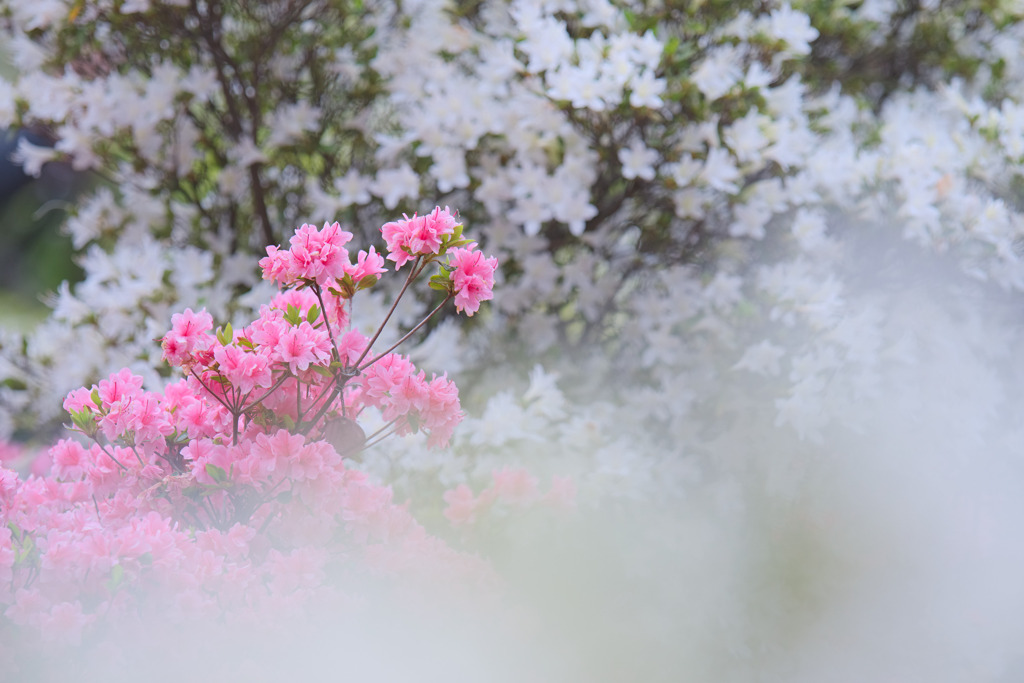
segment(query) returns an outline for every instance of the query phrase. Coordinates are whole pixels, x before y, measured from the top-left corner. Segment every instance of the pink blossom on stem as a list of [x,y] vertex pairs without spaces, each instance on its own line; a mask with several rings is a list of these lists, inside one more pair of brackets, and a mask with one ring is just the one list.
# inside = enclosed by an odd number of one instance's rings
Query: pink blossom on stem
[[392,389],[401,383],[409,376],[416,372],[416,368],[408,358],[399,354],[389,353],[381,358],[364,372],[363,385],[366,396],[372,400],[374,405],[382,405],[389,396]]
[[70,439],[63,439],[50,449],[50,454],[53,460],[53,475],[58,479],[76,481],[84,476],[89,459],[88,451],[79,443]]
[[357,361],[364,351],[369,340],[366,336],[356,330],[350,330],[343,335],[338,341],[338,349],[342,362],[346,362],[351,365]]
[[285,286],[295,279],[295,271],[291,254],[288,250],[282,250],[279,246],[270,245],[266,247],[267,256],[259,261],[263,279],[274,282],[281,286]]
[[369,251],[361,250],[358,254],[356,263],[350,265],[346,268],[346,272],[351,276],[353,281],[357,283],[364,278],[371,276],[377,276],[388,271],[384,266],[385,260],[383,256],[375,251],[375,247],[371,246]]
[[161,403],[160,397],[156,393],[144,392],[135,397],[129,406],[129,414],[128,427],[133,434],[135,443],[142,445],[143,449],[149,451],[151,445],[162,444],[161,438],[173,432],[173,426]]
[[386,223],[381,229],[389,254],[387,258],[396,263],[396,270],[416,256],[439,253],[444,237],[453,234],[459,224],[447,206],[443,210],[437,206],[429,215],[408,217],[404,215],[402,220]]
[[383,417],[387,420],[395,419],[413,412],[422,413],[427,408],[429,400],[429,388],[422,369],[416,374],[408,374],[403,377],[391,387]]
[[324,363],[330,360],[331,354],[330,339],[324,331],[313,328],[309,323],[304,321],[300,325],[291,327],[284,332],[275,348],[281,360],[289,365],[290,370],[294,373],[300,370],[305,370],[313,363]]
[[184,312],[173,314],[171,321],[171,329],[162,339],[163,356],[166,361],[173,366],[178,366],[187,362],[194,351],[208,348],[212,340],[212,336],[207,333],[213,328],[212,316],[204,309],[195,314],[189,307]]
[[474,250],[476,244],[472,244],[467,248],[454,248],[449,253],[449,266],[453,268],[450,277],[455,293],[455,303],[457,310],[466,312],[471,317],[479,308],[480,302],[493,298],[492,290],[494,282],[494,274],[498,264],[496,257],[486,258],[482,253]]
[[428,404],[426,409],[420,413],[425,428],[429,433],[428,445],[436,449],[447,445],[455,428],[463,418],[456,384],[444,376],[433,378],[428,385]]
[[348,250],[343,246],[352,239],[352,233],[342,230],[336,221],[333,225],[325,223],[320,231],[314,225],[302,224],[290,239],[290,249],[284,250],[277,246],[267,246],[267,257],[260,260],[259,264],[263,272],[263,278],[285,286],[295,284],[300,280],[314,281],[323,287],[330,285],[333,280],[343,277],[349,262]]
[[108,379],[99,381],[98,391],[103,407],[108,409],[110,405],[135,396],[140,392],[144,380],[141,376],[133,375],[128,368],[124,368],[117,373],[112,375]]
[[284,320],[282,311],[269,308],[265,306],[261,308],[259,318],[245,328],[243,335],[253,343],[267,349],[274,349],[279,344],[283,334],[290,328],[289,324]]
[[296,277],[315,281],[322,286],[326,286],[336,279],[343,277],[349,261],[348,251],[342,246],[352,239],[352,233],[342,230],[336,221],[333,225],[325,223],[322,230],[317,230],[314,225],[303,224],[290,239],[292,260]]
[[272,372],[269,359],[263,353],[245,351],[235,346],[216,346],[214,350],[214,356],[220,372],[233,386],[244,394],[247,394],[257,387],[268,388],[272,383]]
[[70,413],[80,412],[82,409],[89,408],[94,410],[100,408],[92,402],[91,391],[89,388],[82,387],[71,391],[63,403],[64,410]]

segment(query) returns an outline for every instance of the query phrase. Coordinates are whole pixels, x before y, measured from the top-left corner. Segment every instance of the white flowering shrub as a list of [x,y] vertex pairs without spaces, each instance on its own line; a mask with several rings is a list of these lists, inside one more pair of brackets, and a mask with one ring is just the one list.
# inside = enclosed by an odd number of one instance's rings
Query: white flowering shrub
[[[142,370],[154,364],[143,349],[146,322],[167,317],[169,306],[203,304],[223,314],[254,279],[236,253],[279,242],[282,228],[311,216],[342,220],[357,231],[382,222],[382,211],[421,209],[420,195],[447,197],[478,225],[506,264],[506,292],[480,346],[496,335],[520,341],[511,356],[544,354],[568,346],[608,353],[642,373],[660,357],[659,342],[677,357],[681,322],[739,304],[754,304],[762,277],[746,266],[751,254],[769,254],[779,263],[826,262],[839,237],[838,216],[869,215],[871,224],[898,219],[898,233],[930,250],[953,251],[971,273],[1017,288],[1013,175],[1016,66],[1009,57],[1019,28],[1007,7],[982,14],[957,6],[918,11],[883,2],[850,8],[795,8],[789,4],[638,8],[601,1],[393,5],[389,3],[285,2],[249,6],[217,2],[9,4],[5,23],[19,76],[0,91],[0,124],[48,126],[53,149],[22,144],[17,155],[30,175],[56,157],[96,176],[96,188],[75,207],[66,224],[75,246],[88,253],[86,285],[60,291],[52,321],[26,345],[13,338],[4,343],[9,376],[3,431],[28,425],[23,410],[48,419],[57,413],[55,397],[99,374],[115,357]],[[668,317],[643,315],[646,296],[660,297],[667,287],[686,287],[695,310]],[[104,297],[102,282],[131,280],[132,274],[90,265],[110,259],[132,263],[154,281]],[[70,369],[53,357],[69,334],[89,347]],[[779,287],[800,290],[798,267],[778,266]],[[622,321],[634,319],[646,328],[622,336]],[[188,246],[201,248],[205,257],[173,253]],[[645,352],[607,347],[642,342]],[[770,288],[770,296],[804,304]]]

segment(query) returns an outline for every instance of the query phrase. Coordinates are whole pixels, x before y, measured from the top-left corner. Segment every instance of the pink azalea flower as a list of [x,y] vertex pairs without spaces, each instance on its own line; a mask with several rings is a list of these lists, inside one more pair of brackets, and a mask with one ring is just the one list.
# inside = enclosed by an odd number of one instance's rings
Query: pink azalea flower
[[268,388],[272,383],[272,372],[269,360],[265,355],[255,352],[245,351],[235,346],[217,346],[214,350],[214,358],[218,364],[219,370],[230,383],[243,394],[247,394],[257,387]]
[[423,216],[415,215],[411,218],[404,215],[402,220],[386,223],[381,229],[389,254],[387,258],[396,263],[396,270],[416,256],[439,253],[443,238],[453,233],[458,223],[456,219],[447,206],[443,210],[437,207],[430,214]]
[[88,451],[80,444],[73,440],[65,439],[60,441],[50,449],[50,454],[53,460],[53,475],[59,479],[68,480],[79,480],[85,473],[85,467],[89,460]]
[[133,375],[128,368],[124,368],[117,373],[112,375],[108,379],[99,381],[98,392],[102,403],[102,407],[106,408],[113,404],[136,395],[140,392],[144,380],[141,376]]
[[443,513],[446,518],[456,526],[466,525],[475,521],[477,506],[477,501],[471,489],[465,484],[459,484],[456,488],[445,492],[443,498],[447,505]]
[[418,374],[408,374],[403,377],[391,387],[384,415],[384,420],[390,420],[414,412],[418,413],[425,410],[429,401],[429,388],[424,376],[422,369]]
[[281,336],[275,350],[283,362],[289,365],[290,370],[294,373],[300,370],[306,370],[313,363],[325,363],[331,358],[331,349],[330,340],[324,331],[315,329],[307,322],[302,322],[300,325],[288,328]]
[[296,269],[290,252],[275,245],[266,246],[267,256],[259,261],[263,279],[274,282],[283,287],[296,279]]
[[364,351],[368,342],[368,338],[364,335],[356,330],[350,330],[343,335],[338,341],[338,350],[342,361],[350,364],[354,364]]
[[517,506],[528,506],[538,499],[538,480],[525,469],[511,469],[507,467],[493,473],[493,488],[499,500]]
[[[405,506],[395,505],[391,489],[374,483],[362,472],[346,470],[337,449],[324,439],[313,441],[280,426],[289,416],[303,432],[322,408],[329,419],[336,410],[355,420],[366,406],[376,406],[407,430],[415,423],[428,432],[431,446],[445,442],[462,416],[456,386],[444,376],[429,380],[408,358],[391,353],[333,395],[334,383],[310,366],[329,362],[334,351],[322,319],[304,320],[314,305],[322,305],[330,328],[347,326],[346,302],[340,297],[300,289],[311,281],[322,286],[345,274],[357,281],[384,273],[384,258],[371,247],[351,263],[344,245],[352,236],[334,225],[300,227],[286,251],[274,246],[262,262],[265,277],[296,287],[260,310],[260,318],[222,345],[211,335],[212,315],[189,309],[172,317],[170,330],[161,341],[166,360],[196,372],[156,393],[143,391],[143,380],[126,368],[93,386],[70,392],[63,405],[75,413],[90,409],[104,435],[88,446],[73,440],[59,441],[44,458],[51,470],[21,480],[16,472],[0,467],[0,594],[8,621],[51,640],[76,644],[96,622],[158,614],[174,618],[259,619],[325,594],[325,559],[359,562],[372,572],[408,570],[453,573],[460,577],[489,578],[481,564],[454,551],[417,524]],[[531,498],[529,481],[498,473],[495,485],[476,498],[465,485],[446,495],[449,519],[465,521],[496,500]],[[439,254],[456,224],[451,212],[437,208],[429,215],[404,221],[400,238],[406,255]],[[462,257],[459,285],[479,301],[493,269],[476,259]],[[351,368],[365,351],[368,339],[357,331],[334,332],[341,361]],[[258,408],[237,405],[238,393],[263,394],[276,377],[283,380]],[[300,311],[302,322],[283,320],[290,305]],[[31,562],[20,561],[31,546]]]
[[487,258],[480,252],[474,250],[475,245],[470,245],[469,248],[454,248],[449,253],[449,265],[455,269],[449,274],[455,290],[455,303],[457,310],[466,312],[471,317],[479,308],[480,302],[493,299],[494,274],[498,264],[497,259],[493,257]]
[[368,251],[361,250],[359,251],[356,264],[350,265],[346,268],[347,273],[352,277],[353,281],[357,283],[364,278],[370,276],[376,276],[388,271],[384,266],[385,260],[383,256],[376,252],[372,245]]
[[429,433],[428,446],[435,448],[443,447],[447,445],[455,428],[464,416],[462,412],[457,388],[455,384],[444,376],[432,378],[428,386],[429,399],[427,410],[420,412],[425,428]]
[[407,357],[397,354],[389,353],[376,362],[365,371],[363,379],[363,386],[366,396],[374,401],[373,405],[382,405],[393,388],[403,382],[405,378],[415,373],[416,368]]
[[281,337],[290,326],[284,321],[282,311],[261,307],[260,317],[246,328],[244,334],[253,344],[269,349],[274,349],[280,342]]
[[208,348],[212,340],[212,336],[207,333],[214,327],[212,317],[204,308],[196,314],[189,308],[183,312],[174,314],[171,321],[171,330],[162,338],[163,358],[174,367],[186,362],[194,351]]
[[63,404],[63,409],[70,413],[79,412],[85,408],[96,409],[100,408],[92,402],[91,391],[89,388],[82,387],[74,390],[69,393]]
[[349,261],[348,251],[342,246],[352,239],[352,233],[342,230],[336,221],[332,224],[325,224],[322,230],[317,230],[314,225],[303,224],[290,239],[290,251],[293,264],[293,271],[296,277],[315,281],[322,286],[328,286],[333,280],[343,277]]
[[128,424],[135,437],[135,443],[143,445],[143,450],[150,451],[150,444],[156,443],[163,447],[162,437],[169,435],[173,432],[173,426],[162,406],[158,395],[148,392],[141,394],[132,401],[129,408],[131,416]]

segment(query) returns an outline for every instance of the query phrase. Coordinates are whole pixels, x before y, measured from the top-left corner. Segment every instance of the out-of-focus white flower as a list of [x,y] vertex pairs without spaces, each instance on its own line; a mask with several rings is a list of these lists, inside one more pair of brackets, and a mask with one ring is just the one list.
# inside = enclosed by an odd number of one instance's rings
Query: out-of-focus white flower
[[11,156],[11,160],[15,163],[21,164],[25,174],[34,177],[40,177],[43,165],[56,157],[56,152],[53,148],[35,145],[22,136],[18,141],[16,149]]
[[774,38],[784,41],[787,45],[787,53],[794,55],[804,55],[810,53],[810,45],[819,35],[818,30],[811,26],[809,17],[802,12],[793,10],[788,2],[781,7],[772,10],[769,16],[768,25],[768,32]]
[[722,192],[736,192],[739,188],[734,182],[740,178],[740,173],[728,151],[721,148],[716,148],[708,151],[707,157],[700,178],[711,187]]
[[262,164],[267,162],[268,158],[260,148],[248,137],[243,135],[229,150],[229,158],[241,168],[247,168],[255,164]]
[[779,363],[785,352],[783,348],[772,344],[770,340],[766,339],[756,344],[747,348],[743,355],[733,367],[734,370],[746,370],[756,374],[777,376],[780,371]]
[[371,187],[373,194],[380,197],[387,208],[394,209],[402,198],[415,198],[419,195],[420,185],[419,177],[407,164],[403,164],[399,167],[394,169],[386,169],[379,171]]
[[716,100],[723,96],[738,82],[742,75],[738,62],[736,51],[732,46],[724,46],[713,49],[697,68],[691,77],[692,81],[708,100]]
[[630,91],[630,105],[638,108],[642,107],[657,108],[663,106],[663,101],[660,96],[664,93],[666,86],[665,80],[656,77],[652,71],[645,71],[638,76],[633,78],[629,83]]
[[622,164],[622,177],[629,179],[640,178],[644,180],[653,180],[656,174],[655,165],[658,161],[659,155],[657,151],[648,148],[639,140],[634,140],[629,147],[620,149],[618,153],[619,160]]
[[271,132],[265,143],[267,147],[278,147],[288,145],[301,139],[306,133],[316,131],[320,125],[321,113],[320,109],[304,101],[300,101],[279,107],[272,115],[268,124]]
[[334,188],[339,194],[338,200],[342,208],[356,204],[364,204],[370,201],[371,197],[369,189],[371,184],[369,180],[362,176],[356,169],[349,169],[344,176],[337,177],[334,182]]
[[95,153],[92,147],[92,137],[78,127],[66,124],[57,131],[58,139],[54,147],[55,150],[71,156],[71,164],[74,169],[79,171],[100,167],[102,163],[101,157]]

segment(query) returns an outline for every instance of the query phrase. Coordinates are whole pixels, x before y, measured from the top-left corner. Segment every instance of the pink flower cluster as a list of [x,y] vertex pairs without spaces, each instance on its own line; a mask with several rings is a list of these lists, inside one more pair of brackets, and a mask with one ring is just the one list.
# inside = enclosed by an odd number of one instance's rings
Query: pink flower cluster
[[[53,447],[54,471],[48,476],[21,480],[10,470],[0,470],[0,629],[6,642],[25,629],[38,633],[45,641],[76,644],[91,630],[113,622],[132,623],[150,616],[183,624],[197,619],[272,620],[282,606],[297,606],[332,595],[330,576],[332,557],[344,555],[346,576],[392,574],[400,568],[442,566],[456,580],[489,581],[488,571],[481,561],[457,553],[425,533],[404,507],[395,505],[389,488],[371,483],[363,473],[347,470],[331,446],[279,430],[232,447],[211,439],[192,440],[187,450],[196,471],[232,468],[231,480],[220,482],[220,475],[200,481],[186,474],[173,475],[158,459],[136,462],[129,448],[110,450],[128,466],[126,472],[116,468],[102,446],[85,447],[68,439]],[[200,519],[193,501],[199,494],[213,519]]]
[[492,474],[493,483],[476,497],[469,486],[462,484],[444,493],[443,497],[447,505],[443,514],[456,527],[475,523],[481,515],[497,505],[519,510],[525,510],[539,505],[562,509],[570,509],[575,506],[576,490],[574,480],[564,477],[553,477],[548,493],[541,495],[538,480],[525,469],[505,468]]
[[282,286],[290,286],[306,282],[315,282],[322,287],[332,287],[347,276],[357,284],[365,278],[374,277],[385,272],[384,259],[371,247],[369,251],[360,251],[355,264],[351,263],[349,253],[345,246],[352,238],[352,233],[344,230],[336,223],[326,224],[320,231],[310,224],[303,224],[290,239],[290,249],[283,250],[276,246],[267,246],[267,256],[259,262],[264,278],[275,282]]
[[462,419],[457,387],[445,376],[434,376],[428,382],[423,371],[418,371],[407,357],[389,353],[368,369],[363,380],[361,397],[365,404],[381,409],[385,421],[400,420],[399,434],[410,432],[410,417],[430,434],[428,445],[441,446],[447,444],[455,427]]
[[447,206],[443,209],[436,207],[431,213],[423,216],[415,215],[411,218],[404,216],[402,220],[386,223],[381,229],[389,254],[387,258],[395,262],[396,269],[400,269],[404,264],[418,256],[437,255],[441,253],[446,238],[456,235],[456,228],[462,228]]
[[[447,262],[442,265],[439,274],[431,278],[431,287],[445,291],[454,298],[456,309],[471,316],[478,311],[481,302],[492,298],[494,278],[498,263],[495,257],[486,257],[476,250],[476,243],[462,236],[462,226],[448,208],[436,207],[429,215],[405,217],[401,220],[387,223],[381,229],[388,248],[388,259],[395,262],[397,270],[410,261],[425,264],[447,255]],[[414,266],[414,274],[418,272]]]
[[493,257],[487,258],[480,252],[474,250],[476,244],[471,244],[466,248],[454,248],[449,253],[450,280],[453,286],[457,311],[465,311],[471,317],[479,308],[481,302],[493,298],[494,275],[498,264],[497,259]]
[[209,333],[213,326],[212,316],[204,310],[196,314],[189,308],[183,312],[172,315],[171,330],[162,338],[163,358],[172,365],[184,365],[194,353],[205,350],[211,345],[213,338]]
[[[262,263],[265,276],[289,288],[260,309],[259,317],[240,330],[217,328],[206,310],[176,313],[161,343],[165,360],[186,374],[161,392],[145,391],[142,378],[124,369],[90,387],[72,391],[63,404],[84,441],[65,438],[50,449],[51,471],[26,478],[0,466],[0,643],[19,628],[33,630],[47,639],[75,643],[103,623],[153,613],[179,621],[202,617],[246,618],[331,593],[328,570],[343,557],[345,574],[425,570],[436,565],[454,579],[490,580],[482,562],[460,554],[425,533],[405,507],[394,505],[390,488],[371,483],[364,474],[346,468],[344,459],[366,442],[357,421],[364,410],[379,410],[387,424],[384,432],[426,432],[430,446],[445,445],[462,416],[456,386],[445,376],[428,378],[405,357],[390,351],[370,356],[371,340],[349,326],[347,302],[384,272],[383,259],[371,248],[351,264],[345,246],[352,236],[334,224],[318,230],[306,224],[298,229],[287,251],[271,247]],[[437,246],[431,234],[451,234],[451,215],[437,210],[417,230],[413,248],[427,251]],[[331,427],[342,423],[350,433],[340,446],[330,441]],[[466,283],[486,266],[462,265]]]

